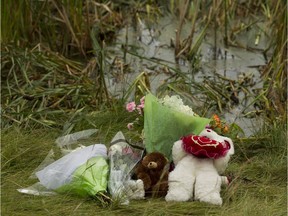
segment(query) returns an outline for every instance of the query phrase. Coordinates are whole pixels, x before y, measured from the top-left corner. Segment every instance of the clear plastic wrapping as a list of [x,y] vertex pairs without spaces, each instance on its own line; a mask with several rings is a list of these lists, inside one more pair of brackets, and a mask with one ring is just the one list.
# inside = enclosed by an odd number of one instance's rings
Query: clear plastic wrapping
[[135,148],[129,145],[125,140],[125,138],[122,132],[118,132],[113,139],[111,143],[112,144],[109,149],[108,153],[110,169],[110,172],[108,184],[108,188],[110,193],[114,199],[122,199],[119,201],[123,204],[128,204],[130,198],[131,199],[144,198],[144,191],[143,184],[138,181],[131,180],[132,171],[133,169],[141,159],[144,149],[139,148]]
[[105,145],[101,144],[92,144],[92,139],[90,139],[91,135],[97,132],[97,129],[89,129],[60,137],[56,139],[57,149],[61,151],[61,156],[58,160],[54,160],[55,152],[52,148],[46,157],[33,173],[32,176],[36,175],[39,180],[40,181],[30,187],[18,189],[19,192],[28,194],[39,195],[50,195],[57,194],[53,191],[63,192],[67,191],[74,192],[81,195],[94,195],[98,192],[106,191],[108,182],[107,181],[109,170],[107,158],[107,149]]

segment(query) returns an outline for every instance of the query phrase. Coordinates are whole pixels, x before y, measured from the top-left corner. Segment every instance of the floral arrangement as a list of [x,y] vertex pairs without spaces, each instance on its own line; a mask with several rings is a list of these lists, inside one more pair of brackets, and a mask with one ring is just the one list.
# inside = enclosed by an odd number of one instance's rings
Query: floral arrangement
[[[145,95],[140,99],[140,103],[138,104],[137,105],[135,101],[130,102],[126,104],[126,110],[129,112],[135,112],[139,115],[138,116],[134,121],[127,124],[127,128],[130,130],[137,130],[143,133],[144,121],[144,119]],[[161,104],[172,109],[173,110],[177,112],[179,112],[192,116],[198,116],[192,109],[192,108],[184,104],[182,99],[181,99],[179,95],[175,95],[171,96],[166,95],[164,98],[158,100]],[[229,132],[229,128],[226,122],[220,119],[220,118],[217,114],[213,114],[210,123],[206,127],[206,128],[210,128],[220,134],[226,134]]]
[[139,100],[140,104],[134,101],[130,102],[126,105],[126,109],[128,112],[136,114],[136,119],[132,122],[128,123],[127,128],[131,130],[137,131],[143,141],[143,142],[148,153],[150,152],[157,151],[163,153],[167,158],[171,158],[170,151],[172,147],[171,145],[182,136],[189,133],[198,134],[208,125],[211,119],[202,118],[193,112],[192,108],[186,106],[178,95],[171,96],[166,96],[160,99],[157,98],[151,94],[149,94]]
[[171,159],[171,151],[173,143],[183,136],[190,134],[199,135],[205,128],[209,128],[215,131],[216,133],[224,135],[228,133],[229,131],[228,125],[215,114],[210,118],[199,117],[192,109],[192,108],[184,104],[179,95],[167,96],[159,99],[152,95],[148,94],[140,99],[140,104],[133,101],[126,105],[126,110],[131,113],[134,112],[137,116],[135,120],[127,125],[129,130],[137,130],[137,131],[144,143],[146,149],[148,153],[150,152],[157,151],[163,153],[167,158]]
[[[134,121],[127,124],[127,128],[130,130],[137,129],[140,127],[144,128],[144,121],[143,123],[144,117],[145,97],[144,95],[140,100],[140,103],[138,104],[137,105],[135,101],[130,102],[126,104],[126,110],[131,113],[133,112],[137,112],[138,116]],[[163,99],[159,99],[159,102],[165,106],[170,108],[175,111],[179,112],[192,116],[197,116],[197,114],[193,112],[192,108],[184,104],[180,96],[176,95],[171,96],[166,95]]]

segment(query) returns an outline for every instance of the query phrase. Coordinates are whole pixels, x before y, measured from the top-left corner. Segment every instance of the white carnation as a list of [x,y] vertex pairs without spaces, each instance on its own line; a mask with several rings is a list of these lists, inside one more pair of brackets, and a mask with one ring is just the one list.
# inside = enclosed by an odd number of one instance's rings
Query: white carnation
[[167,95],[161,100],[160,101],[163,105],[167,106],[176,111],[177,111],[193,116],[197,115],[193,112],[192,108],[184,104],[180,96],[176,95],[170,97]]

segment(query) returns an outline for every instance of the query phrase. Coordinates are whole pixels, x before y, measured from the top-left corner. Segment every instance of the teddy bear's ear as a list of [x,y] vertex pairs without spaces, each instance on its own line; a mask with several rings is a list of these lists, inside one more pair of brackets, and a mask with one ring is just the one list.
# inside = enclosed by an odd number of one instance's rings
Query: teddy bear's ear
[[144,156],[142,160],[144,160],[148,157],[146,156],[148,155]]

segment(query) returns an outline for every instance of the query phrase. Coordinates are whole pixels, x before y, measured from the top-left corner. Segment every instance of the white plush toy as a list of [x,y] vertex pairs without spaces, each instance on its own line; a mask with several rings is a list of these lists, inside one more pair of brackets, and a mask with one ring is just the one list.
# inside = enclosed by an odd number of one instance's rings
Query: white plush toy
[[221,184],[228,184],[228,179],[224,176],[220,176],[219,174],[223,173],[227,166],[231,155],[234,154],[234,148],[232,140],[230,138],[218,135],[217,133],[210,129],[205,129],[197,136],[191,135],[183,138],[173,144],[172,152],[173,160],[175,164],[175,168],[169,175],[168,183],[169,187],[168,192],[165,198],[168,201],[187,201],[192,199],[217,205],[222,205],[222,199],[220,195]]

